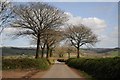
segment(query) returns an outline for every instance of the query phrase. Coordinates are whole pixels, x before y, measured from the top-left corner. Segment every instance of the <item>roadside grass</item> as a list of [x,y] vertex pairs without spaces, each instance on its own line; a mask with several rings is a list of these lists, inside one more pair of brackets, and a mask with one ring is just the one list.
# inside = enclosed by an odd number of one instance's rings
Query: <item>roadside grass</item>
[[49,64],[53,65],[55,63],[55,59],[48,59]]
[[85,72],[84,71],[78,70],[80,75],[86,79],[84,80],[97,80],[93,78],[93,77],[89,75]]

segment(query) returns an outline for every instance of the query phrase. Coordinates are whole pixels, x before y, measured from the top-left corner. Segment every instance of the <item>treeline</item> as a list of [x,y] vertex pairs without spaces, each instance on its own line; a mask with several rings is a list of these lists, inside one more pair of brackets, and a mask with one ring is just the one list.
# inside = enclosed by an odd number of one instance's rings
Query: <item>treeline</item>
[[67,60],[66,63],[68,66],[78,69],[87,73],[93,77],[94,78],[98,80],[119,80],[120,72],[120,57],[116,57],[114,58],[106,58],[92,59],[81,58],[77,59],[73,58]]
[[[68,23],[67,23],[70,18],[70,16],[64,11],[60,9],[46,3],[40,2],[34,2],[23,4],[21,3],[16,5],[14,4],[2,1],[0,1],[1,5],[0,6],[1,7],[3,11],[0,11],[0,15],[4,15],[6,13],[10,12],[10,16],[1,16],[2,18],[0,19],[5,19],[5,21],[3,21],[0,23],[5,22],[5,24],[1,24],[0,26],[3,30],[6,27],[5,25],[6,23],[8,27],[15,28],[16,30],[15,32],[11,33],[13,38],[15,39],[21,36],[29,36],[32,44],[36,45],[35,58],[39,58],[39,57],[43,58],[44,56],[45,50],[46,52],[46,58],[52,57],[52,53],[55,49],[56,46],[60,46],[59,43],[64,40],[65,41],[69,44],[75,47],[77,51],[77,58],[81,57],[80,56],[80,50],[81,46],[91,44],[89,45],[94,45],[98,40],[97,41],[97,36],[93,33],[91,29],[84,25],[83,24],[75,25]],[[39,55],[40,49],[41,51],[41,55]],[[10,4],[10,7],[7,7],[8,4],[9,5]],[[6,4],[6,8],[5,6],[4,6],[2,5]],[[2,29],[0,33],[2,33]],[[64,29],[62,28],[63,26],[64,28]],[[3,12],[5,13],[2,13]],[[10,21],[7,21],[8,20]]]

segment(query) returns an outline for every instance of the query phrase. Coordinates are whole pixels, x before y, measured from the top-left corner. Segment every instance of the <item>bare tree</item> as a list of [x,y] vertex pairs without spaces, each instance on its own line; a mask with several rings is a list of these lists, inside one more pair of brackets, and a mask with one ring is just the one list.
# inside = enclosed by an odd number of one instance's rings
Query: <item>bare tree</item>
[[65,48],[62,46],[58,46],[55,48],[55,52],[58,56],[60,58],[64,57],[64,55],[66,52]]
[[[42,42],[45,45],[42,47],[45,48],[46,47],[46,58],[48,58],[49,56],[52,56],[52,51],[55,47],[57,43],[59,43],[64,38],[62,37],[62,32],[58,30],[50,29],[48,31],[44,32],[44,35],[42,39],[43,42]],[[43,57],[43,53],[42,53],[42,56],[41,57]],[[43,49],[44,50],[44,49]],[[42,52],[43,52],[43,51]]]
[[0,35],[4,29],[4,28],[8,26],[7,24],[12,20],[9,20],[13,17],[12,14],[10,7],[11,7],[11,3],[6,0],[0,0],[0,29],[1,27],[0,31]]
[[[63,40],[62,34],[61,31],[56,31],[52,30],[48,36],[46,37],[48,37],[46,41],[47,53],[46,59],[47,58],[49,57],[49,54],[52,55],[52,51],[55,47],[56,43],[57,44],[62,40]],[[51,35],[50,36],[50,34],[51,34]]]
[[70,28],[66,29],[65,35],[72,45],[73,46],[77,49],[77,58],[81,57],[80,56],[79,54],[81,53],[79,51],[81,46],[91,44],[89,45],[94,45],[98,40],[97,41],[97,36],[94,34],[93,33],[90,28],[87,27],[83,25],[77,25],[79,26],[72,25],[68,25],[69,27]]
[[70,46],[68,47],[67,47],[66,51],[68,54],[68,58],[72,57],[69,55],[73,52],[73,48]]
[[[45,51],[47,55],[46,54],[46,58],[51,57],[52,57],[52,53],[57,44],[62,40],[63,40],[63,35],[61,31],[52,29],[48,29],[50,30],[46,30],[43,34],[43,38],[42,36],[40,45],[41,51],[41,58],[45,57],[44,56]],[[33,38],[31,42],[31,44],[36,44],[37,43],[37,39],[35,38]]]
[[16,16],[16,18],[13,23],[12,26],[15,27],[26,29],[27,30],[20,31],[16,33],[17,36],[26,35],[31,35],[37,39],[37,45],[36,54],[35,58],[38,58],[39,57],[38,52],[39,54],[39,49],[41,41],[42,36],[43,38],[43,33],[48,29],[52,29],[60,26],[64,24],[65,21],[67,21],[67,18],[63,11],[60,10],[54,7],[47,4],[38,2],[39,3],[29,3],[18,5],[13,8],[13,11]]

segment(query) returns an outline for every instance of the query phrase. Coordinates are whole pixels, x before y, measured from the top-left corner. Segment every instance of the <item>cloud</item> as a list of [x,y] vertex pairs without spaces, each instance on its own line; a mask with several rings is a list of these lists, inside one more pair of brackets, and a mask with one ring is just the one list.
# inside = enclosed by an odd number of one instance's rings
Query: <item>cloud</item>
[[111,32],[107,31],[109,30],[109,27],[105,21],[105,20],[95,17],[81,18],[83,17],[77,16],[73,16],[71,13],[67,12],[66,13],[69,17],[69,21],[67,23],[71,24],[76,25],[82,24],[87,26],[87,27],[91,28],[92,31],[97,35],[99,40],[101,41],[97,43],[97,47],[114,47],[118,45],[118,27],[112,27],[114,28]]
[[3,34],[13,34],[11,33],[15,34],[13,33],[21,31],[27,31],[25,30],[29,31],[27,30],[32,31],[30,29],[20,28],[8,27],[3,30]]
[[119,42],[118,39],[118,27],[114,27],[112,31],[112,33],[111,31],[108,35],[104,34],[105,35],[101,34],[99,37],[99,38],[101,41],[97,43],[99,44],[96,44],[100,47],[118,47]]
[[76,25],[82,24],[90,28],[97,34],[102,33],[100,32],[104,31],[107,26],[106,22],[103,20],[96,17],[83,18],[79,16],[73,16],[71,13],[67,12],[66,13],[69,17],[69,21],[66,23]]
[[4,29],[1,36],[3,38],[1,39],[2,41],[3,42],[10,40],[11,37],[14,32],[19,31],[15,28],[11,27],[8,27],[4,28]]
[[100,33],[106,29],[107,25],[105,21],[101,19],[95,17],[91,17],[89,18],[83,18],[82,24],[83,24],[91,28],[94,32],[99,34]]
[[6,41],[7,39],[7,41],[12,39],[13,36],[20,31],[25,31],[30,29],[17,28],[11,27],[8,27],[4,28],[4,29],[2,33],[2,41]]
[[27,36],[23,37],[17,37],[19,38],[15,37],[17,38],[13,38],[14,34],[19,31],[23,31],[28,29],[17,28],[9,27],[8,27],[3,30],[1,38],[2,38],[1,41],[1,46],[9,46],[22,47],[26,47],[30,46],[29,42],[30,42],[31,37]]
[[7,34],[15,32],[19,29],[16,29],[18,28],[8,27],[3,30],[3,34]]

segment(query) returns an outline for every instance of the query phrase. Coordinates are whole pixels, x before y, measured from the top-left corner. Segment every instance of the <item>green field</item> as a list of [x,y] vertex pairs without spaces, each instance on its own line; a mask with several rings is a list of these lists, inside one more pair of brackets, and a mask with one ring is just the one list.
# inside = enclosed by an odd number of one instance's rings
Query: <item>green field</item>
[[112,54],[110,55],[115,57],[116,56],[120,56],[120,52],[116,51],[113,51],[109,54]]

